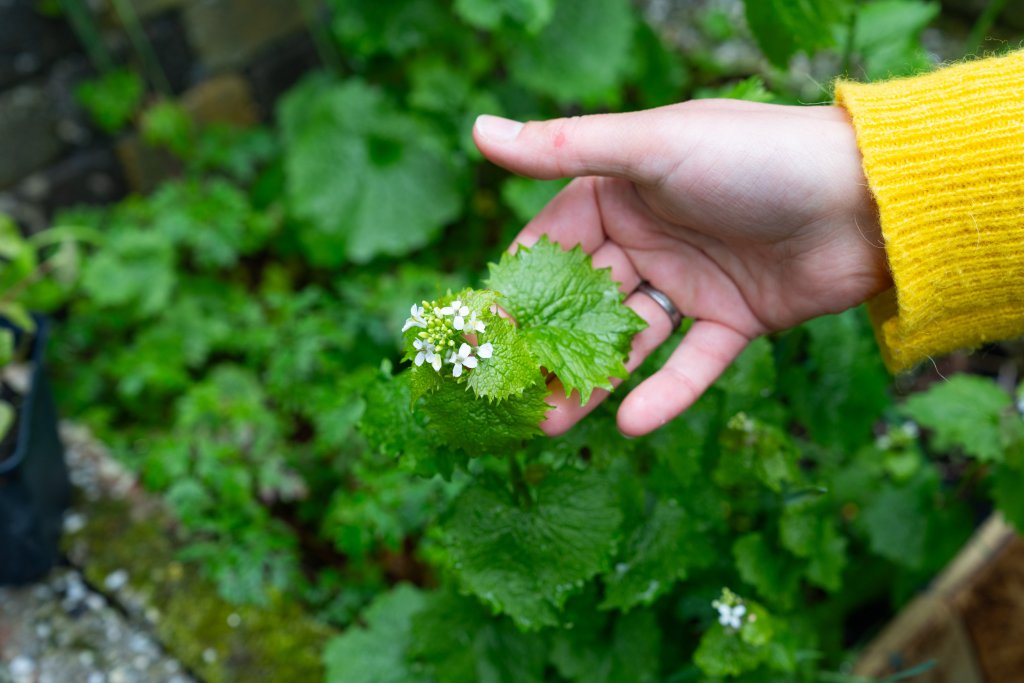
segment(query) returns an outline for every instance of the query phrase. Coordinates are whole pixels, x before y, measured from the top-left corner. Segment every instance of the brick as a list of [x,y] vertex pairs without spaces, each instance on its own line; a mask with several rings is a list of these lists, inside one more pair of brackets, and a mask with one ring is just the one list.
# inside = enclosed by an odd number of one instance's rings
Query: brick
[[197,55],[207,68],[214,71],[240,67],[256,54],[281,39],[302,29],[304,23],[300,4],[294,0],[266,0],[256,3],[240,0],[198,0],[183,10],[184,23],[192,45]]
[[56,158],[64,147],[56,135],[56,122],[50,104],[43,88],[37,85],[24,85],[0,94],[0,188],[9,186]]

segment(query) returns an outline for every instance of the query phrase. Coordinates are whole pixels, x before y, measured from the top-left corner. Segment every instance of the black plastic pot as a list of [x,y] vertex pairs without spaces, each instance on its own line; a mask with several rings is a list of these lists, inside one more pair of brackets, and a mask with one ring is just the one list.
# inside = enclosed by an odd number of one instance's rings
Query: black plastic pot
[[[63,449],[58,433],[58,419],[51,386],[44,368],[43,355],[48,329],[45,319],[37,319],[37,330],[32,341],[30,386],[21,403],[14,450],[0,462],[0,584],[18,584],[30,582],[43,576],[57,561],[63,514],[70,501],[71,490]],[[0,319],[0,326],[15,330],[16,337],[24,333]]]

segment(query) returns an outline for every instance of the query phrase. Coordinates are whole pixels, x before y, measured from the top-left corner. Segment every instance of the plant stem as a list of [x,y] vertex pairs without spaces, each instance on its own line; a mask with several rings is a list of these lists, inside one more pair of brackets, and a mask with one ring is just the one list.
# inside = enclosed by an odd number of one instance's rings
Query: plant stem
[[127,0],[112,0],[114,10],[142,63],[144,72],[151,84],[158,92],[166,97],[171,97],[173,94],[169,82],[150,41],[145,33],[134,9]]
[[997,19],[1007,4],[1007,0],[990,0],[972,28],[965,45],[965,56],[975,55]]
[[323,65],[336,75],[340,75],[343,71],[341,59],[335,47],[328,29],[329,23],[321,14],[319,4],[316,0],[300,0],[301,8],[316,51]]
[[509,454],[509,475],[515,493],[520,502],[524,507],[529,508],[532,502],[529,488],[526,482],[523,471],[515,454]]
[[114,62],[104,42],[91,12],[83,0],[60,0],[62,9],[69,20],[75,33],[85,49],[94,68],[100,73],[110,72],[114,67]]

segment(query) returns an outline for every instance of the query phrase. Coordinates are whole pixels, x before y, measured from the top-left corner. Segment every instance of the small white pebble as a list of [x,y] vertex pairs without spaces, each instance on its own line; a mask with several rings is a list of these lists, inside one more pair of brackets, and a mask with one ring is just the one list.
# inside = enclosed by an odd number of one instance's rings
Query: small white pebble
[[128,582],[128,572],[122,569],[119,569],[108,575],[104,580],[104,587],[110,591],[116,591],[123,587]]
[[227,625],[232,628],[237,628],[241,623],[241,618],[239,614],[235,613],[231,613],[227,618]]
[[35,662],[29,658],[24,656],[17,656],[10,662],[10,672],[16,677],[24,678],[32,675],[35,670]]
[[205,663],[211,664],[217,661],[217,652],[212,648],[208,648],[202,652],[202,657]]
[[80,531],[85,527],[86,521],[86,517],[80,513],[69,513],[64,519],[63,527],[65,533],[72,534],[78,533]]

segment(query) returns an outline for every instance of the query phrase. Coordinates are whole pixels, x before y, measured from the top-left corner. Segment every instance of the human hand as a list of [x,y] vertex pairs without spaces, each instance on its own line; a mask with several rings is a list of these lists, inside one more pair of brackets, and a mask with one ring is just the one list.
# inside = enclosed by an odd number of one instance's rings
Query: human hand
[[[853,131],[845,110],[832,106],[781,106],[729,100],[699,100],[635,113],[588,116],[522,124],[489,116],[478,117],[474,130],[476,144],[488,159],[518,174],[545,179],[577,177],[522,230],[514,243],[532,245],[543,234],[568,247],[577,244],[593,256],[594,267],[608,267],[628,297],[626,301],[650,326],[635,337],[626,367],[631,372],[673,332],[667,314],[646,294],[634,291],[643,280],[666,295],[694,323],[666,363],[622,400],[617,425],[625,435],[638,436],[656,429],[689,407],[756,336],[792,327],[808,319],[853,307],[891,285],[875,204],[867,188]],[[584,407],[557,389],[548,398],[555,406],[541,426],[551,436],[566,431],[608,395],[598,390]]]

